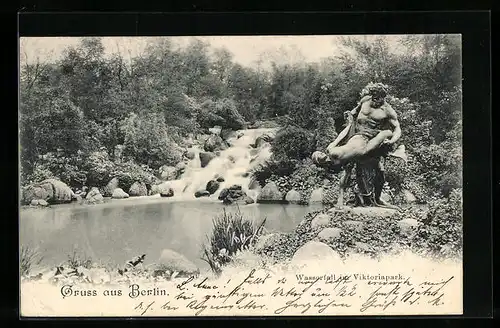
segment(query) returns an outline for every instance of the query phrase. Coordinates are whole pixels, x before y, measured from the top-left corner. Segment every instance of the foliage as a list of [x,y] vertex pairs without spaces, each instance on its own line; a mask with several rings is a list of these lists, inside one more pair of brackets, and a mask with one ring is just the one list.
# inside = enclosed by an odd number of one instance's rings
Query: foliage
[[217,125],[225,128],[226,129],[238,130],[243,128],[245,124],[244,117],[237,111],[235,100],[224,98],[214,101],[209,99],[202,103],[198,116],[198,121],[200,126],[207,129]]
[[419,227],[416,239],[413,246],[424,251],[429,254],[440,257],[440,256],[461,255],[463,240],[463,234],[462,193],[462,189],[454,189],[450,194],[448,198],[436,198],[429,202],[429,209],[423,221],[424,224]]
[[291,160],[300,160],[309,157],[312,153],[312,133],[305,129],[294,126],[287,126],[279,131],[273,141],[271,150],[275,159],[282,160],[288,159]]
[[25,276],[29,274],[34,266],[39,265],[43,260],[43,258],[37,250],[29,246],[22,245],[20,249],[20,275]]
[[[407,166],[386,165],[389,185],[396,193],[408,188],[423,203],[433,195],[448,195],[453,188],[461,187],[461,108],[462,104],[460,35],[416,35],[399,38],[397,53],[386,37],[379,36],[347,37],[341,43],[342,50],[339,55],[326,58],[319,63],[306,63],[293,53],[285,51],[278,57],[251,67],[240,66],[226,49],[211,49],[207,43],[195,38],[184,47],[177,47],[170,39],[154,38],[142,52],[133,57],[118,51],[106,56],[101,38],[82,38],[80,43],[65,50],[61,58],[50,62],[28,61],[22,65],[20,75],[20,143],[22,183],[26,184],[49,177],[57,177],[73,187],[94,184],[101,186],[114,174],[122,174],[127,181],[137,178],[151,180],[129,171],[142,171],[141,164],[152,169],[179,163],[186,139],[217,125],[225,129],[242,129],[249,123],[272,120],[280,124],[282,128],[272,145],[273,156],[267,164],[257,167],[253,175],[262,185],[267,180],[290,176],[314,150],[324,151],[342,129],[345,122],[343,113],[355,107],[365,86],[370,82],[387,84],[388,100],[397,113],[403,131],[400,143],[405,145],[409,158]],[[117,145],[124,145],[125,162],[131,167],[117,167],[109,157],[100,157],[95,154],[104,150],[111,155]]]
[[138,163],[145,164],[156,170],[163,165],[175,165],[182,160],[182,153],[168,135],[164,119],[160,114],[150,113],[139,116],[133,113],[123,122],[121,128],[125,137],[124,144],[124,156],[128,156]]
[[209,239],[209,245],[205,245],[203,249],[204,253],[203,259],[209,264],[214,272],[220,273],[220,268],[231,261],[231,257],[239,251],[248,250],[256,241],[258,236],[261,232],[263,226],[266,220],[264,219],[260,225],[255,226],[253,222],[244,218],[240,211],[233,213],[229,213],[224,209],[223,213],[213,219],[213,228],[212,233]]
[[93,262],[92,258],[85,255],[83,255],[74,250],[72,254],[68,255],[68,259],[67,262],[70,268],[75,269],[75,270],[80,267],[87,268],[85,269],[90,269],[92,266]]

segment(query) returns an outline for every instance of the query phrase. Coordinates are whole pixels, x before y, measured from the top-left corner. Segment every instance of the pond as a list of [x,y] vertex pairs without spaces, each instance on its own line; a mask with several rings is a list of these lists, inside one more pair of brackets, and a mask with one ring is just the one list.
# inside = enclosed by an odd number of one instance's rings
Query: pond
[[210,233],[213,225],[212,220],[216,215],[221,214],[224,208],[229,212],[241,211],[245,218],[252,219],[257,224],[267,217],[265,228],[272,232],[291,232],[309,211],[320,209],[321,205],[302,206],[298,205],[257,204],[238,206],[226,206],[213,200],[173,201],[159,197],[142,197],[123,200],[107,200],[104,204],[92,205],[69,204],[53,206],[49,208],[21,208],[19,227],[21,244],[36,248],[44,256],[43,263],[51,266],[61,264],[75,251],[104,264],[123,264],[137,255],[146,254],[146,265],[157,261],[163,249],[171,249],[182,254],[202,268],[206,268],[208,264],[200,259],[202,246]]

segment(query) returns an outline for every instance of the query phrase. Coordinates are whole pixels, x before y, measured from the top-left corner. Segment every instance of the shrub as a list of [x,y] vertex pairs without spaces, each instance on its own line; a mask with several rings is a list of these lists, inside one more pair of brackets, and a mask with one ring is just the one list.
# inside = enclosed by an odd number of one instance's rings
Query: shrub
[[238,111],[236,107],[236,103],[230,99],[224,98],[216,101],[208,100],[202,104],[198,114],[198,122],[202,128],[210,128],[217,125],[227,129],[237,130],[243,128],[245,124],[245,121],[243,117]]
[[419,228],[413,246],[414,247],[430,255],[439,257],[444,256],[460,256],[462,251],[463,239],[462,189],[455,189],[450,192],[449,198],[435,198],[429,202],[429,208],[427,214],[423,219],[423,223]]
[[207,262],[215,273],[220,273],[222,266],[232,261],[231,257],[239,251],[247,250],[256,243],[257,237],[261,232],[266,220],[264,219],[260,225],[256,226],[251,221],[244,219],[240,211],[233,213],[229,213],[224,209],[223,213],[213,219],[213,228],[212,233],[209,239],[209,245],[203,245],[204,258],[201,258]]
[[[146,165],[139,165],[130,161],[125,163],[115,164],[112,171],[110,173],[110,178],[116,177],[119,181],[119,187],[123,189],[127,193],[133,183],[138,182],[144,182],[148,190],[152,187],[151,186],[158,183],[158,178],[154,175],[154,170]],[[105,183],[109,182],[109,180]]]
[[109,155],[104,149],[100,151],[92,152],[88,157],[84,167],[87,172],[87,184],[90,186],[103,186],[107,184],[112,177],[111,175],[114,168],[114,163],[110,160]]
[[31,175],[29,175],[27,183],[34,183],[42,181],[48,178],[55,178],[65,182],[68,186],[80,188],[87,182],[87,172],[83,164],[84,162],[84,155],[80,152],[73,156],[68,155],[62,152],[50,152],[41,156],[35,164]]
[[38,265],[43,261],[43,258],[37,250],[28,246],[23,245],[20,249],[20,275],[23,276],[29,275],[33,266]]
[[273,153],[274,158],[282,161],[291,160],[301,160],[310,157],[313,151],[312,138],[312,134],[310,131],[294,126],[288,126],[278,131],[274,140],[273,140],[271,149]]
[[146,164],[156,170],[163,165],[169,165],[173,166],[182,160],[182,153],[177,145],[168,134],[164,117],[156,113],[150,113],[141,117],[132,113],[129,117],[122,122],[121,128],[125,138],[124,147],[124,156],[128,156],[136,161],[137,163]]

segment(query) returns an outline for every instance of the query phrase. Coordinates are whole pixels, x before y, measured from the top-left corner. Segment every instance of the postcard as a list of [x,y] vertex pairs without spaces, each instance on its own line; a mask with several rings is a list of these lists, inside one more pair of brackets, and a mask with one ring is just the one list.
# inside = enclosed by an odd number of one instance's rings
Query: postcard
[[436,315],[463,314],[462,115],[462,52],[461,34],[425,34],[419,35],[336,35],[128,37],[21,37],[19,53],[20,75],[19,139],[20,151],[20,211],[19,224],[20,314],[27,317],[127,317]]

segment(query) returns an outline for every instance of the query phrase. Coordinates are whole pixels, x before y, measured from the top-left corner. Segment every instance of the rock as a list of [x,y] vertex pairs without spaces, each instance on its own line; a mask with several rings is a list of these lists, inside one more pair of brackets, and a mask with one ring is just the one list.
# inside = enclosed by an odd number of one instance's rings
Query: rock
[[236,134],[236,138],[238,139],[244,136],[244,133],[242,131],[238,131]]
[[[219,194],[218,199],[223,201],[224,204],[231,204],[237,201],[244,202],[242,203],[248,204],[247,201],[246,197],[247,197],[246,193],[242,190],[242,186],[240,185],[234,185],[230,187],[222,189],[220,193]],[[253,203],[253,198],[252,201]]]
[[207,183],[206,188],[206,189],[210,194],[214,194],[218,189],[220,185],[220,183],[215,180],[211,180]]
[[179,272],[179,276],[184,276],[188,275],[197,274],[199,271],[195,264],[188,260],[185,256],[174,251],[169,249],[164,249],[161,254],[156,266],[156,270],[161,270],[175,272]]
[[323,188],[318,188],[312,191],[309,201],[310,204],[317,203],[322,203],[323,201]]
[[114,199],[120,199],[129,198],[129,195],[126,193],[120,188],[116,188],[113,192],[111,197]]
[[400,229],[401,234],[408,236],[411,236],[416,233],[416,230],[419,225],[418,221],[414,219],[402,219],[397,222],[398,225]]
[[218,196],[219,201],[220,200],[224,200],[229,194],[229,188],[226,188],[222,189]]
[[282,203],[283,201],[283,195],[280,193],[278,188],[275,182],[268,182],[264,187],[259,194],[257,198],[257,203]]
[[202,168],[207,166],[212,159],[216,157],[216,155],[212,152],[200,152],[199,155],[200,160]]
[[314,229],[328,225],[330,222],[330,216],[327,214],[318,214],[311,222],[311,228]]
[[92,187],[90,191],[87,194],[85,200],[90,203],[98,203],[103,201],[103,197],[97,187]]
[[341,235],[342,230],[338,228],[325,228],[318,234],[318,238],[322,241],[329,242],[333,241],[339,238]]
[[119,187],[119,181],[117,177],[113,177],[104,188],[103,192],[103,196],[107,197],[111,197],[113,193],[114,190]]
[[159,172],[160,170],[160,175],[162,180],[167,181],[176,180],[178,176],[178,170],[176,167],[164,165],[165,166],[160,167]]
[[222,130],[222,127],[220,126],[214,126],[213,128],[209,128],[209,132],[216,135],[220,135]]
[[22,199],[24,204],[30,204],[32,200],[39,200],[39,199],[47,201],[50,204],[56,204],[69,203],[74,200],[74,194],[70,187],[63,182],[56,179],[47,179],[42,182],[30,185],[24,188],[22,192]]
[[160,193],[160,189],[159,185],[152,185],[150,190],[148,194],[151,195],[155,195]]
[[206,190],[198,190],[200,191],[196,191],[194,195],[195,195],[196,198],[205,197],[211,196],[210,195],[210,193]]
[[334,251],[331,247],[324,243],[316,241],[309,241],[304,245],[297,250],[293,256],[291,260],[291,265],[301,265],[310,263],[316,265],[324,261],[328,261],[341,262],[341,259],[337,252]]
[[148,192],[145,183],[141,182],[134,182],[130,188],[129,191],[129,195],[130,197],[147,196]]
[[48,202],[42,199],[33,199],[30,204],[32,206],[40,206],[45,207],[49,205]]
[[382,192],[380,196],[380,199],[388,203],[391,203],[392,199],[392,197],[388,194],[384,192]]
[[271,143],[274,139],[275,135],[270,133],[264,133],[264,134],[256,138],[255,142],[253,145],[253,147],[258,148],[262,147],[265,143]]
[[174,196],[174,191],[169,182],[165,182],[159,185],[152,186],[151,190],[153,191],[154,189],[155,194],[160,194],[161,197],[170,197]]
[[403,195],[407,203],[416,203],[417,201],[416,197],[411,192],[407,190],[403,190]]
[[186,150],[184,153],[184,157],[185,157],[190,160],[193,160],[195,158],[196,154],[193,150]]
[[206,152],[210,152],[219,151],[227,149],[227,146],[222,138],[218,135],[212,134],[214,135],[209,136],[207,140],[205,142],[203,148]]
[[222,138],[222,139],[227,141],[229,139],[235,136],[237,136],[236,132],[230,129],[223,129],[220,134],[220,135]]
[[250,205],[248,204],[253,204],[255,202],[254,199],[248,196],[247,196],[244,198],[245,204]]
[[300,203],[301,199],[300,193],[297,191],[293,189],[286,194],[285,199],[288,203],[292,204],[296,204]]
[[226,180],[222,177],[217,177],[216,181],[220,183],[224,182]]
[[187,167],[186,163],[184,162],[180,162],[175,166],[176,172],[176,179],[178,179],[185,171]]

